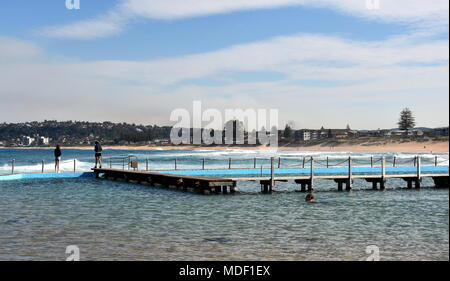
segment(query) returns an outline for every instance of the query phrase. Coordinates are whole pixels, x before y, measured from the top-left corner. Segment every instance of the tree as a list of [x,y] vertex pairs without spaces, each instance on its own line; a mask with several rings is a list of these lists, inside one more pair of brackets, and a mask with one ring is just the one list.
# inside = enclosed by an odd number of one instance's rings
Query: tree
[[286,140],[291,139],[292,135],[292,130],[289,124],[286,124],[283,135]]
[[409,128],[410,129],[415,127],[415,119],[413,115],[411,110],[408,108],[406,108],[402,110],[400,114],[400,118],[398,122],[399,129],[404,130],[406,131],[406,135],[408,135]]
[[224,143],[227,144],[244,144],[245,138],[245,133],[244,124],[242,121],[236,120],[230,120],[225,123],[224,132],[223,139],[224,137]]

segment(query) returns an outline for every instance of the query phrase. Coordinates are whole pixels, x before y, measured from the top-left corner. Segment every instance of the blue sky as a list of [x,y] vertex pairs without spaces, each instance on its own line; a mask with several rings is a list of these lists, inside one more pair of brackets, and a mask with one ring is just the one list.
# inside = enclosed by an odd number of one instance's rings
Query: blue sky
[[303,32],[307,33],[330,34],[356,40],[378,40],[405,32],[410,26],[401,23],[393,24],[369,21],[364,19],[351,17],[325,9],[309,7],[282,7],[266,10],[239,11],[234,13],[204,16],[177,20],[138,19],[127,31],[117,35],[97,40],[65,40],[43,37],[36,34],[40,27],[69,23],[80,20],[92,18],[116,5],[120,1],[81,1],[82,8],[78,10],[67,10],[64,1],[46,0],[19,5],[16,1],[7,1],[0,14],[0,30],[3,36],[17,37],[26,40],[32,40],[46,47],[48,51],[71,57],[76,57],[81,60],[102,59],[126,59],[135,60],[160,58],[211,51],[232,45],[253,42],[276,36],[290,35]]
[[297,127],[345,127],[348,122],[355,128],[395,127],[398,112],[407,105],[416,113],[419,126],[448,126],[448,3],[444,1],[427,2],[412,0],[380,1],[380,9],[368,10],[365,1],[305,0],[208,0],[120,0],[81,0],[81,10],[67,10],[64,0],[45,0],[41,1],[7,0],[0,6],[0,72],[6,79],[0,82],[0,121],[12,122],[47,119],[105,121],[170,124],[169,117],[172,110],[179,107],[190,108],[193,100],[201,100],[206,107],[224,108],[278,108],[280,123],[294,121]]

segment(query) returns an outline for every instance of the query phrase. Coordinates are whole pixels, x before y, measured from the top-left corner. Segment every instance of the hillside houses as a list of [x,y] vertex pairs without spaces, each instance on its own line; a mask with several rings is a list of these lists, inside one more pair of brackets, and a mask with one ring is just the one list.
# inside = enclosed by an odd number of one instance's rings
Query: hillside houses
[[293,140],[298,141],[310,141],[326,139],[341,139],[365,137],[398,137],[405,136],[426,137],[424,136],[432,137],[449,136],[449,127],[443,127],[441,128],[418,128],[412,129],[407,132],[403,130],[395,129],[362,130],[340,129],[327,129],[323,128],[319,129],[307,129],[293,130]]

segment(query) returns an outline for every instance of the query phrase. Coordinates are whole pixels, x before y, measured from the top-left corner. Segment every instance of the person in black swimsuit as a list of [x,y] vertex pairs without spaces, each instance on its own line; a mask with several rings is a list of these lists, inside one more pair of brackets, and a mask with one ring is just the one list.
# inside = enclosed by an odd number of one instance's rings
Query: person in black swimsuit
[[59,167],[62,153],[59,145],[56,145],[56,147],[54,151],[55,161],[55,172],[58,173],[59,173]]
[[93,168],[97,168],[97,164],[99,164],[99,168],[102,168],[102,148],[99,142],[97,141],[95,141],[95,149],[94,147],[95,153],[95,167]]

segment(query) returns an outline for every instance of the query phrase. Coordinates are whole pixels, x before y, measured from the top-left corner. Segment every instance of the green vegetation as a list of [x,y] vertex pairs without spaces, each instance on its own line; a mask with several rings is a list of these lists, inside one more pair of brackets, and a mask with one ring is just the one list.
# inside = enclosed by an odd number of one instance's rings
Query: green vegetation
[[12,124],[0,123],[0,141],[13,145],[20,143],[20,139],[24,136],[44,136],[50,138],[52,144],[78,145],[87,144],[92,144],[96,139],[105,144],[147,143],[159,139],[167,139],[170,134],[171,127],[148,126],[122,123],[102,122],[104,123],[69,121],[64,122],[52,121],[46,121],[42,122],[32,122]]
[[402,130],[406,131],[406,135],[408,134],[408,130],[414,128],[415,124],[415,119],[413,115],[411,110],[408,108],[406,108],[402,110],[400,114],[400,118],[398,122],[399,129]]
[[[31,122],[10,124],[4,123],[0,125],[0,146],[34,146],[39,145],[43,146],[59,144],[68,146],[91,145],[97,140],[107,145],[171,145],[169,140],[172,126],[140,125],[123,123],[67,121],[63,122],[53,121],[45,121],[43,122]],[[328,147],[343,145],[362,145],[366,146],[377,145],[383,145],[387,143],[402,143],[414,141],[418,142],[437,141],[448,141],[448,127],[442,128],[420,128],[410,129],[408,135],[396,129],[388,130],[360,130],[351,130],[349,125],[346,129],[294,130],[290,125],[286,125],[284,130],[278,130],[279,142],[280,146],[302,146],[306,147],[318,145]],[[259,136],[260,132],[245,132],[243,123],[235,120],[231,120],[226,123],[224,130],[231,130],[235,132],[230,140],[222,130],[223,141],[239,146],[255,146],[247,144],[247,139],[250,134]],[[36,140],[40,137],[50,138],[50,142],[40,143],[36,141],[29,143],[24,141],[25,136]],[[244,135],[244,143],[237,142],[237,135]]]

